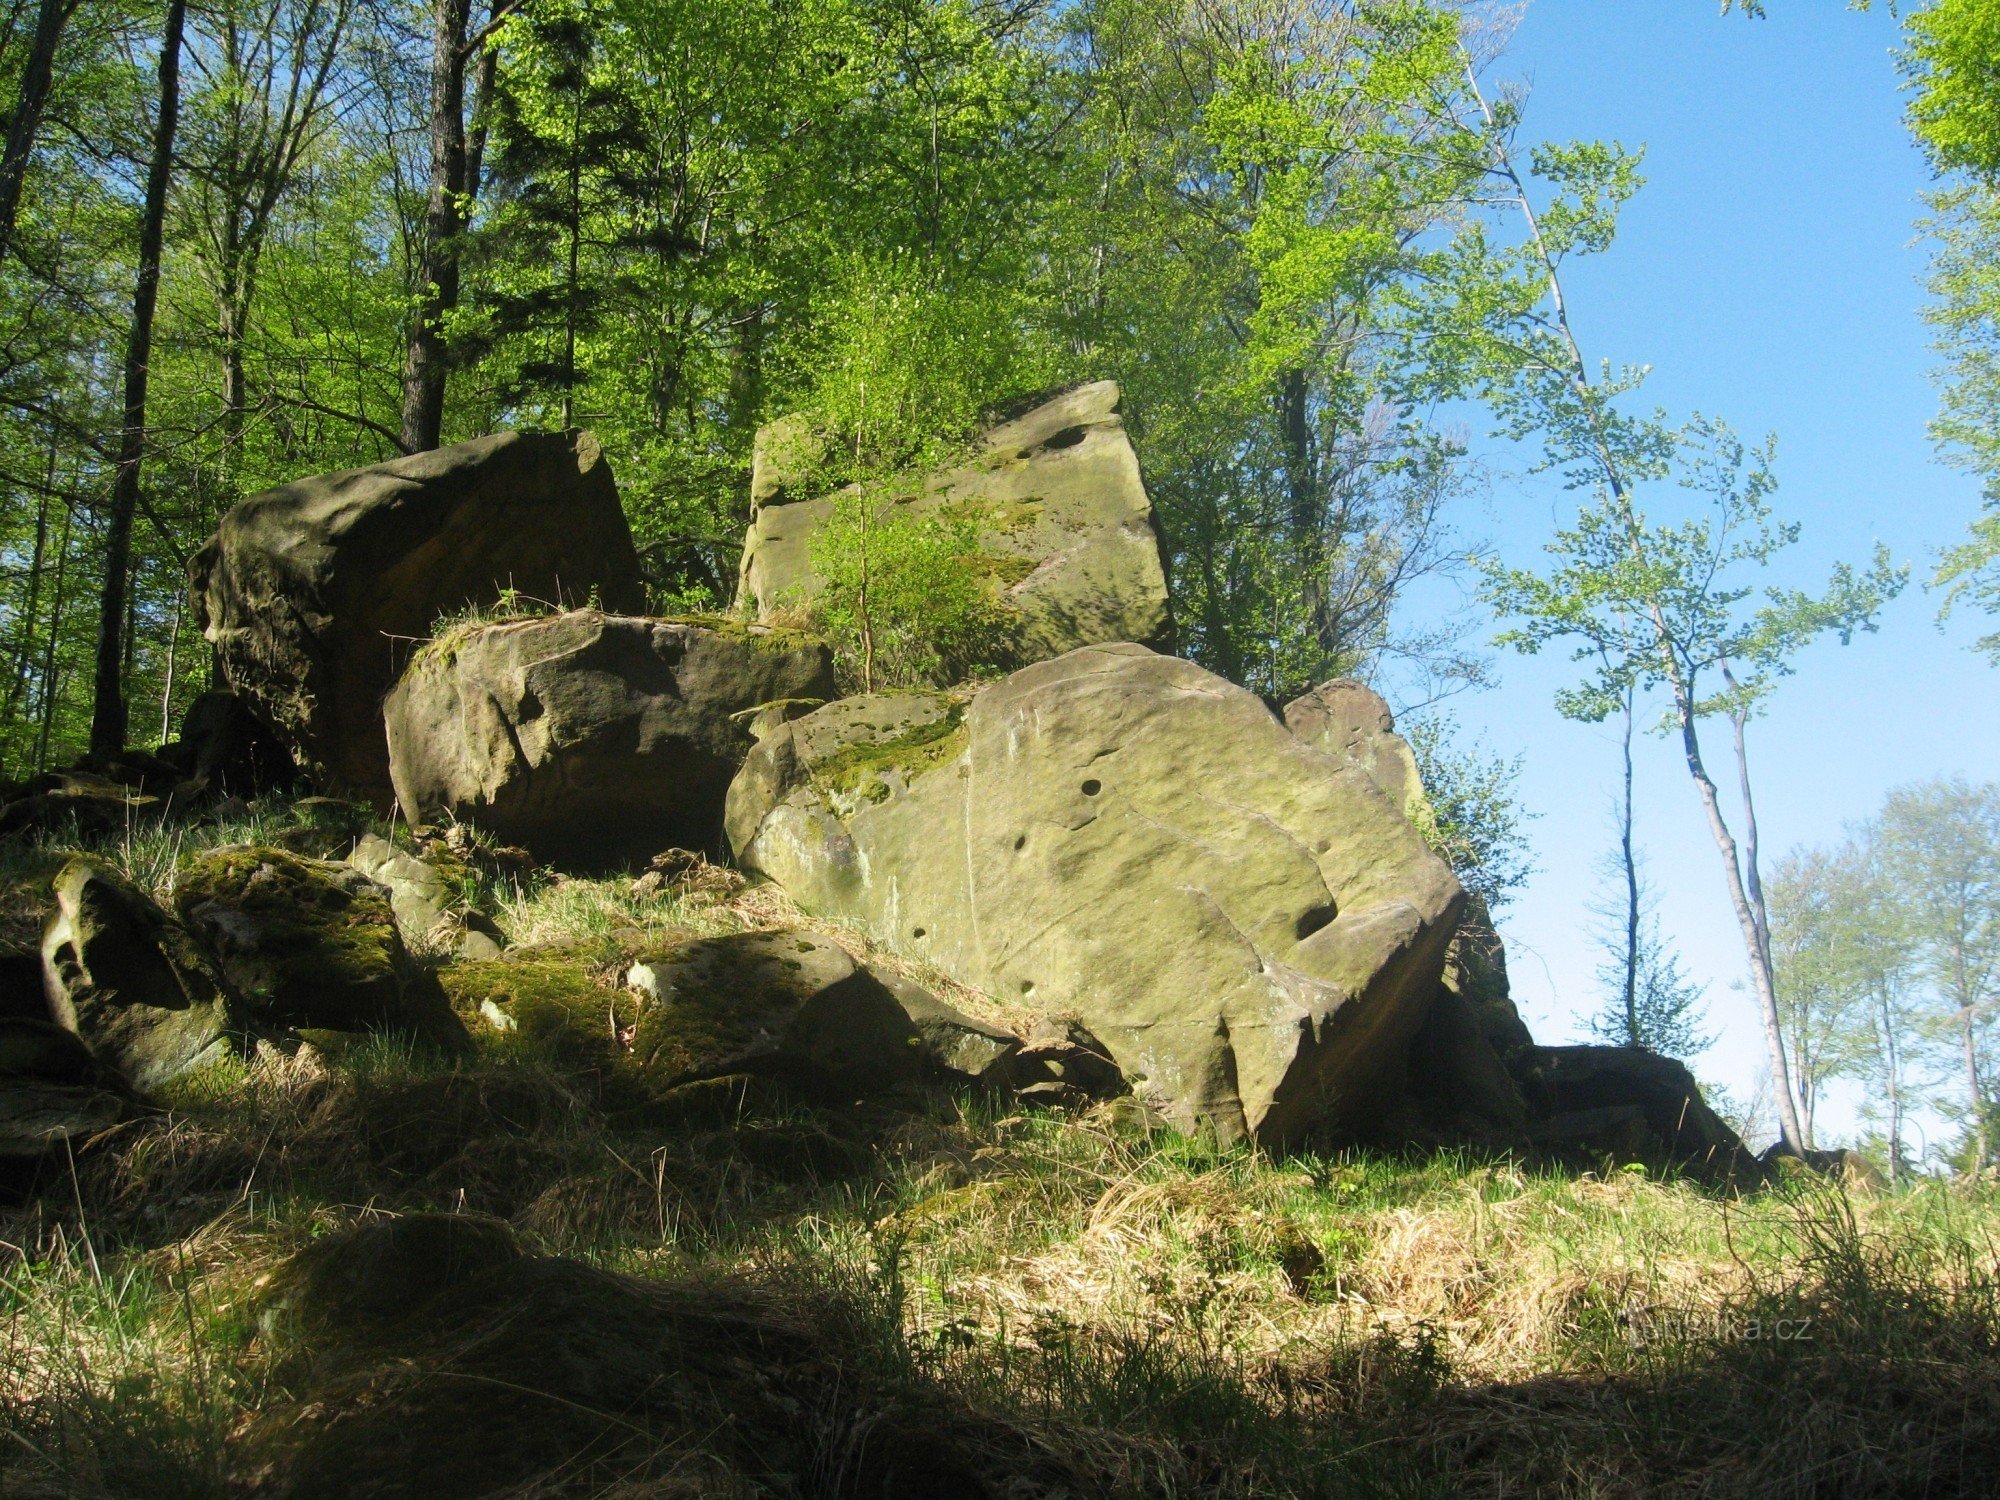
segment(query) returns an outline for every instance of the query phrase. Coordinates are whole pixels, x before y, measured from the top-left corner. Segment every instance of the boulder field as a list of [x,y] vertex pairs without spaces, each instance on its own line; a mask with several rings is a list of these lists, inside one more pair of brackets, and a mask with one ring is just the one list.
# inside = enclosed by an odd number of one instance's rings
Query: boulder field
[[[1010,674],[944,689],[840,697],[827,647],[791,626],[818,591],[811,539],[841,499],[815,486],[822,436],[802,417],[758,434],[736,616],[654,618],[608,463],[589,434],[505,434],[268,491],[230,511],[190,574],[228,689],[201,699],[176,745],[88,762],[0,792],[0,836],[117,829],[306,782],[401,814],[397,831],[336,800],[270,846],[219,848],[181,862],[171,913],[97,864],[51,868],[0,893],[0,1151],[32,1152],[125,1115],[140,1095],[223,1051],[319,1030],[395,1031],[458,1048],[471,1026],[583,1059],[655,1110],[723,1108],[754,1082],[839,1101],[945,1081],[1068,1106],[1129,1089],[1128,1107],[1226,1141],[1462,1141],[1590,1159],[1609,1154],[1731,1171],[1747,1159],[1682,1065],[1630,1049],[1536,1046],[1511,1002],[1499,934],[1428,841],[1436,826],[1416,759],[1378,694],[1342,678],[1279,706],[1159,648],[1171,642],[1163,559],[1115,384],[1100,382],[1019,403],[966,445],[961,462],[892,486],[897,502],[972,522],[1019,624]],[[630,896],[657,900],[692,873],[763,878],[806,919],[639,949],[558,943],[520,949],[464,899],[474,850],[524,870],[644,870]],[[963,988],[976,1019],[896,971],[896,965]]]

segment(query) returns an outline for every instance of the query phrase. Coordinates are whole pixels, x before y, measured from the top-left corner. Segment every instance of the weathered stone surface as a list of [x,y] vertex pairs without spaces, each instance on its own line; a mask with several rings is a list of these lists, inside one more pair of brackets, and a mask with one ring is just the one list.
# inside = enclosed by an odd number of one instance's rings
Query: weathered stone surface
[[632,1038],[632,1061],[661,1088],[735,1073],[768,1074],[818,1097],[842,1101],[918,1079],[925,1061],[921,1036],[895,997],[877,977],[830,940],[800,931],[766,931],[695,940],[633,964],[626,980],[643,997]]
[[1022,1038],[967,1015],[909,979],[891,973],[879,976],[918,1033],[932,1062],[947,1073],[971,1081],[1002,1081],[1009,1077],[1008,1066],[1021,1050]]
[[1483,896],[1470,897],[1447,955],[1442,982],[1444,989],[1461,1001],[1477,1023],[1481,1035],[1499,1059],[1510,1062],[1534,1042],[1512,999],[1505,948]]
[[35,1158],[66,1143],[76,1144],[122,1120],[131,1102],[124,1080],[95,1057],[80,1037],[51,1021],[0,1017],[0,1158]]
[[310,478],[251,497],[233,508],[190,567],[193,594],[229,682],[323,782],[381,801],[389,794],[388,753],[382,730],[381,700],[416,643],[429,636],[441,614],[494,603],[506,589],[559,606],[597,597],[609,609],[643,609],[643,576],[608,464],[590,434],[503,433],[361,469]]
[[1409,743],[1394,731],[1393,717],[1385,699],[1355,679],[1333,679],[1294,700],[1283,709],[1286,726],[1303,741],[1362,771],[1390,800],[1417,822],[1428,809],[1417,764]]
[[434,945],[448,949],[464,960],[485,960],[497,957],[505,945],[504,936],[488,917],[469,908],[438,866],[401,849],[373,833],[362,836],[345,862],[388,892],[397,926],[407,944]]
[[764,705],[824,702],[835,694],[829,654],[823,644],[795,633],[729,622],[708,624],[613,616],[586,610],[540,619],[466,629],[418,656],[391,693],[385,710],[397,800],[411,819],[464,819],[546,857],[591,863],[645,856],[671,844],[700,849],[719,844],[724,796],[753,741],[751,720]]
[[145,894],[108,869],[79,858],[69,863],[54,881],[54,907],[47,921],[41,951],[51,1016],[84,1039],[93,1051],[141,1089],[153,1089],[226,1053],[233,1019],[230,999],[213,966],[188,933]]
[[1529,1142],[1549,1150],[1662,1162],[1723,1176],[1753,1164],[1738,1135],[1706,1104],[1690,1071],[1681,1062],[1634,1047],[1582,1046],[1531,1047],[1515,1058],[1514,1069],[1530,1112]]
[[450,1044],[465,1036],[435,978],[422,970],[409,955],[396,926],[388,892],[348,866],[256,845],[212,850],[183,871],[174,897],[180,917],[208,940],[253,1018],[274,1025],[342,1031],[387,1031]]
[[969,693],[847,699],[776,730],[757,747],[731,791],[728,830],[740,861],[774,879],[810,910],[862,920],[883,944],[926,959],[966,986],[1078,1018],[1109,1050],[1135,1087],[1183,1127],[1204,1121],[1225,1136],[1280,1141],[1320,1125],[1351,1129],[1399,1082],[1407,1045],[1424,1017],[1464,898],[1457,880],[1366,775],[1300,742],[1254,696],[1187,662],[1124,644],[1078,650]]
[[1416,1132],[1451,1137],[1470,1135],[1499,1142],[1518,1140],[1527,1123],[1527,1108],[1515,1079],[1484,1033],[1477,1012],[1451,987],[1441,984],[1427,1018],[1411,1044],[1407,1082],[1412,1099],[1421,1103]]
[[[912,503],[921,512],[947,510],[977,523],[984,548],[999,561],[1007,599],[1020,615],[1019,661],[1051,657],[1084,645],[1126,641],[1165,645],[1170,634],[1165,577],[1150,503],[1119,411],[1120,389],[1108,380],[1079,386],[987,431],[964,466],[911,480]],[[810,554],[812,536],[834,508],[834,496],[813,494],[807,486],[818,448],[809,427],[796,416],[766,428],[758,436],[752,480],[753,515],[741,567],[741,594],[764,618],[817,592]]]

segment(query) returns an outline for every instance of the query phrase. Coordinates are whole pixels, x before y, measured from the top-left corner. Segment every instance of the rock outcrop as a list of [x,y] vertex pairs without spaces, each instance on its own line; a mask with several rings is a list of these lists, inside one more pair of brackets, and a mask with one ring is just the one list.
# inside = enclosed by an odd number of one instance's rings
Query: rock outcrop
[[390,784],[380,702],[413,649],[447,613],[491,605],[506,591],[559,606],[593,599],[619,611],[645,607],[640,566],[607,461],[589,434],[503,433],[361,469],[309,478],[248,498],[232,509],[190,567],[193,595],[229,683],[290,746],[305,767],[330,786],[386,802]]
[[1513,1063],[1530,1111],[1529,1141],[1548,1153],[1656,1162],[1719,1177],[1756,1166],[1739,1137],[1706,1103],[1690,1070],[1683,1063],[1638,1048],[1602,1046],[1535,1046]]
[[418,967],[399,936],[388,892],[345,864],[313,859],[272,848],[245,846],[211,851],[184,869],[174,897],[181,919],[207,939],[252,1019],[264,1025],[302,1029],[390,1032],[448,1045],[465,1036],[435,978]]
[[773,731],[752,754],[730,792],[729,833],[740,862],[771,877],[810,910],[860,920],[885,945],[928,960],[966,986],[1078,1019],[1106,1047],[1139,1092],[1179,1124],[1270,1142],[1359,1123],[1400,1081],[1405,1051],[1427,1011],[1464,898],[1456,879],[1366,774],[1301,742],[1253,695],[1185,661],[1122,644],[1079,650],[967,693],[864,697],[836,703]]
[[385,712],[396,799],[412,820],[462,819],[545,857],[599,865],[676,846],[699,849],[718,846],[726,789],[753,744],[753,720],[824,702],[836,693],[829,654],[823,644],[794,632],[724,621],[702,623],[613,616],[586,609],[540,619],[472,627],[455,632],[418,656],[390,694]]
[[84,1039],[94,1053],[144,1091],[227,1054],[233,1022],[231,999],[213,965],[190,934],[138,889],[113,872],[85,859],[71,861],[54,881],[55,906],[48,919],[41,949],[52,1018]]
[[[908,500],[920,513],[941,512],[973,521],[1021,624],[1015,653],[1020,663],[1059,655],[1080,646],[1126,641],[1164,646],[1171,634],[1166,581],[1149,499],[1119,411],[1120,391],[1106,380],[1077,387],[994,426],[975,441],[963,466],[909,480]],[[835,496],[813,492],[810,475],[821,449],[810,424],[796,416],[771,425],[758,434],[752,480],[753,515],[741,566],[741,597],[764,618],[810,598],[820,586],[811,558],[811,539],[836,505]]]
[[505,946],[503,935],[488,917],[468,908],[442,869],[372,833],[362,836],[345,862],[388,892],[395,921],[406,943],[445,948],[463,960],[486,960],[497,957]]
[[197,696],[183,717],[179,739],[161,747],[160,757],[206,790],[221,795],[248,798],[292,788],[298,777],[297,767],[287,747],[256,716],[242,696],[220,688]]

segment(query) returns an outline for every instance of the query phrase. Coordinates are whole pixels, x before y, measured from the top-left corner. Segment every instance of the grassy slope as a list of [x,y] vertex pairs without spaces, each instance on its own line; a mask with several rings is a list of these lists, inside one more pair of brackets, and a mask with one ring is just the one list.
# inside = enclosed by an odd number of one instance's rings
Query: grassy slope
[[[1156,1133],[1118,1104],[1075,1119],[955,1097],[834,1112],[767,1100],[720,1120],[661,1121],[576,1057],[489,1033],[473,1059],[445,1064],[374,1042],[335,1057],[270,1055],[183,1086],[168,1113],[68,1165],[0,1213],[0,1494],[227,1494],[245,1425],[300,1395],[297,1368],[256,1321],[258,1283],[288,1254],[327,1230],[420,1208],[500,1216],[539,1249],[668,1284],[729,1286],[796,1312],[874,1409],[949,1428],[1002,1494],[1970,1495],[2000,1493],[2000,1196],[1989,1186],[1930,1184],[1878,1198],[1810,1184],[1736,1200],[1628,1171],[1577,1179],[1501,1161],[1303,1153],[1279,1161]],[[765,892],[635,900],[622,883],[567,882],[503,895],[503,924],[527,942],[731,930],[797,919]],[[608,1417],[625,1431],[616,1463],[567,1470],[519,1493],[615,1493],[635,1475],[683,1483],[622,1493],[760,1493],[699,1425]],[[112,851],[156,888],[170,887],[177,850],[164,836]],[[794,1493],[843,1493],[838,1464],[796,1477]],[[843,1439],[810,1410],[798,1419],[828,1453]]]

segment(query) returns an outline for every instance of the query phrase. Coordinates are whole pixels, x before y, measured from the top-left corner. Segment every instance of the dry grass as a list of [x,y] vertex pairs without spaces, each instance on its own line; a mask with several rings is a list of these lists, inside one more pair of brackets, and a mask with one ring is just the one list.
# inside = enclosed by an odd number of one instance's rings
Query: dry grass
[[[8,1190],[0,1217],[0,1495],[222,1495],[243,1492],[245,1443],[318,1398],[258,1318],[259,1283],[301,1245],[369,1219],[430,1210],[504,1218],[535,1247],[701,1304],[716,1287],[790,1353],[767,1356],[801,1465],[758,1468],[760,1444],[649,1402],[584,1413],[617,1439],[593,1460],[522,1478],[514,1494],[889,1494],[865,1434],[934,1431],[998,1496],[1193,1495],[1955,1496],[2000,1493],[2000,1191],[1937,1181],[1878,1196],[1807,1182],[1740,1199],[1633,1171],[1579,1178],[1500,1160],[1304,1152],[1279,1160],[1157,1132],[1115,1106],[1072,1118],[943,1094],[839,1112],[763,1097],[709,1121],[651,1117],[614,1074],[489,1036],[471,1058],[443,1062],[372,1042],[332,1055],[270,1051],[182,1086],[164,1111]],[[519,941],[709,934],[799,924],[799,914],[767,890],[634,893],[630,881],[559,880],[488,894]],[[390,1351],[379,1399],[418,1402],[406,1371],[435,1366],[471,1380],[479,1331]],[[699,1363],[719,1392],[743,1372]],[[820,928],[865,953],[853,930]]]

